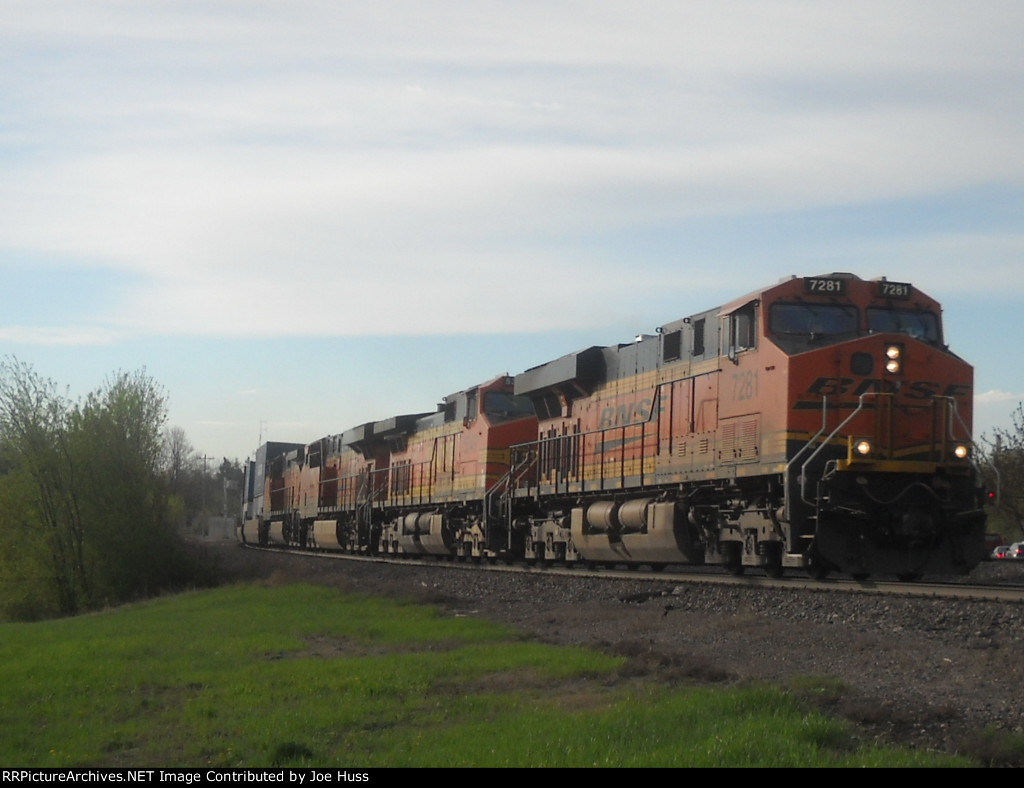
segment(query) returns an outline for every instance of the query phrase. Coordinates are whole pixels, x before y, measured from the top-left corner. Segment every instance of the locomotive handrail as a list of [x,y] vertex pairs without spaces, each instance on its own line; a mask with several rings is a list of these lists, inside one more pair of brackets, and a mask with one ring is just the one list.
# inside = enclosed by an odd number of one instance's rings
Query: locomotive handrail
[[619,430],[631,427],[641,427],[648,424],[654,423],[654,416],[657,412],[658,401],[661,395],[659,386],[655,390],[655,398],[649,412],[645,418],[625,424],[620,424],[597,428],[567,435],[541,436],[534,439],[511,445],[510,450],[518,449],[531,446],[538,446],[542,444],[562,440],[568,437],[582,438],[594,435],[602,435],[613,430]]
[[[966,440],[970,443],[973,448],[977,449],[977,446],[969,429],[959,413],[956,399],[951,396],[936,396],[935,399],[939,399],[947,401],[950,406],[950,422],[947,437],[951,440],[956,441],[952,428],[955,420],[960,426],[966,436]],[[980,469],[972,453],[970,457],[971,465],[980,473]]]
[[[492,493],[504,482],[506,489],[505,488],[506,495],[510,485],[511,480],[515,475],[516,481],[528,472],[530,468],[536,464],[538,459],[538,453],[529,449],[525,454],[526,462],[521,462],[517,465],[512,459],[513,455],[510,450],[510,463],[509,470],[488,490],[488,494]],[[519,447],[528,444],[518,444]]]
[[[786,464],[784,470],[785,478],[787,478],[791,467],[814,443],[827,429],[827,415],[828,409],[827,402],[827,398],[822,396],[822,425],[818,432],[809,439],[805,444]],[[790,486],[787,482],[784,487],[785,503],[785,509],[788,518],[790,510]],[[803,495],[801,490],[801,497],[803,500]]]
[[[955,418],[963,430],[974,451],[970,457],[971,464],[978,476],[982,477],[980,465],[975,458],[975,452],[982,454],[965,422],[959,413],[956,400],[952,397],[940,397],[943,399],[948,399],[951,403],[951,421]],[[991,468],[995,476],[996,483],[995,498],[996,502],[1000,501],[1001,487],[1001,477],[998,469],[994,463],[990,462],[988,464]],[[955,439],[950,428],[950,438]]]
[[[824,440],[820,442],[817,448],[801,467],[799,479],[800,483],[801,500],[808,505],[813,504],[806,496],[807,474],[807,467],[825,447],[865,406],[864,399],[869,396],[888,396],[887,392],[864,392],[859,396],[857,408],[838,425],[834,429]],[[954,418],[958,421],[972,446],[975,445],[965,424],[959,414],[955,399],[947,396],[937,396],[933,399],[946,401],[950,406],[948,424],[946,428],[947,438],[956,440],[951,432]],[[827,402],[823,397],[823,427],[787,464],[785,468],[787,472],[792,465],[824,431],[824,426],[826,418]],[[976,471],[980,471],[973,457],[969,460]]]
[[[818,446],[818,447],[802,465],[799,478],[800,486],[801,500],[809,506],[813,503],[806,498],[806,488],[807,478],[806,471],[808,466],[839,432],[844,427],[857,415],[864,409],[864,398],[870,396],[877,396],[880,392],[864,392],[859,396],[857,408],[832,431]],[[788,470],[789,464],[786,465]]]
[[358,543],[359,537],[360,515],[367,524],[372,524],[373,509],[374,501],[374,487],[371,482],[372,478],[369,473],[359,473],[359,486],[356,491],[354,504],[355,518],[355,526],[357,530],[356,538]]
[[[510,465],[508,471],[498,479],[484,493],[484,512],[485,522],[489,522],[492,512],[494,496],[500,494],[507,497],[512,486],[512,481],[514,474],[517,479],[524,475],[537,460],[537,453],[529,450],[526,454],[527,460],[517,468],[513,460],[513,454],[510,450]],[[512,523],[512,507],[508,505],[506,509],[508,517],[506,524],[507,542],[506,547],[511,549]],[[500,511],[496,513],[500,517]]]
[[[485,531],[485,536],[489,527],[492,512],[494,497],[498,492],[498,488],[503,485],[507,488],[509,480],[512,474],[513,469],[510,465],[510,469],[487,490],[485,490],[483,511]],[[508,527],[506,548],[509,548],[511,544],[511,528]],[[511,507],[507,507],[509,516],[509,527],[511,524]],[[500,517],[500,510],[495,514]]]
[[[600,476],[604,479],[604,463],[609,460],[606,442],[610,433],[620,432],[624,438],[626,429],[639,428],[641,432],[641,441],[645,440],[649,425],[657,425],[656,416],[660,406],[662,383],[655,387],[654,397],[648,413],[643,419],[627,423],[608,426],[567,434],[542,436],[510,446],[510,451],[514,457],[517,450],[531,456],[528,466],[535,466],[540,458],[540,454],[545,446],[558,444],[570,439],[577,444],[570,450],[576,455],[575,462],[582,474],[587,454],[587,438],[595,438],[594,457],[598,456],[601,467]],[[642,458],[639,474],[644,475]],[[620,470],[620,475],[625,472],[623,466]],[[624,440],[620,446],[625,447]],[[653,438],[658,438],[656,433]]]
[[810,438],[807,442],[786,464],[783,472],[788,473],[790,468],[803,453],[807,451],[820,436],[824,433],[827,428],[827,398],[822,396],[822,426],[817,433]]

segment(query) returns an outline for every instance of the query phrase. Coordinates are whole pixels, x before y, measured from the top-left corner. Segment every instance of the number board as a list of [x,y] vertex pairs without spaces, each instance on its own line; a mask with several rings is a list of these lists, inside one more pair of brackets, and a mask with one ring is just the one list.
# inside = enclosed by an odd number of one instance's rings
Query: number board
[[804,290],[805,294],[829,295],[845,295],[847,291],[846,288],[847,283],[845,279],[822,277],[804,277]]
[[907,283],[884,281],[878,281],[877,296],[885,298],[910,299],[912,294],[912,288],[911,284]]

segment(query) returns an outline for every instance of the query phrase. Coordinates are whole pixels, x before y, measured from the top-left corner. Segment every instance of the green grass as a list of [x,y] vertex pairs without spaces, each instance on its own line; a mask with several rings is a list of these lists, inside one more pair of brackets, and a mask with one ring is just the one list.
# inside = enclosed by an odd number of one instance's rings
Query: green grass
[[808,710],[797,695],[762,686],[727,688],[673,688],[618,677],[622,659],[586,649],[557,647],[528,642],[507,627],[481,620],[445,617],[432,608],[300,585],[275,587],[238,586],[182,595],[74,619],[0,626],[0,764],[15,767],[108,766],[340,766],[345,767],[516,766],[968,766],[964,759],[856,745],[845,725]]

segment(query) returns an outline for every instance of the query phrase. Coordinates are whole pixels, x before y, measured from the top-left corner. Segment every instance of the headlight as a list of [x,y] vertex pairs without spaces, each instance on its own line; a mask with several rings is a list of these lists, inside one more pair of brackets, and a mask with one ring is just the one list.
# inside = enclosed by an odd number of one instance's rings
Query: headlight
[[968,445],[964,444],[958,444],[954,446],[953,453],[956,458],[962,460],[968,458],[969,454],[969,449]]
[[886,361],[885,366],[886,371],[890,374],[897,374],[901,371],[902,363],[902,345],[893,344],[886,347],[885,352]]
[[854,441],[853,448],[856,455],[864,457],[870,455],[872,449],[872,445],[870,441],[866,439],[859,439]]

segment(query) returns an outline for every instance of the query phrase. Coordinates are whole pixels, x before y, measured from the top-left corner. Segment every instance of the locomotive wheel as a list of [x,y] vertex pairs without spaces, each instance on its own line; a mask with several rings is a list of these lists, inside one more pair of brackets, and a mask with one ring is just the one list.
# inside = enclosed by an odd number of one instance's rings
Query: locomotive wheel
[[766,561],[764,565],[765,574],[770,578],[778,578],[782,576],[784,572],[782,560],[782,544],[772,542],[764,545]]
[[731,575],[738,576],[744,574],[744,567],[742,563],[742,546],[737,542],[728,542],[722,545],[722,565]]
[[813,579],[818,580],[824,580],[828,575],[830,570],[830,566],[817,556],[812,554],[809,558],[809,561],[806,568],[809,576]]

